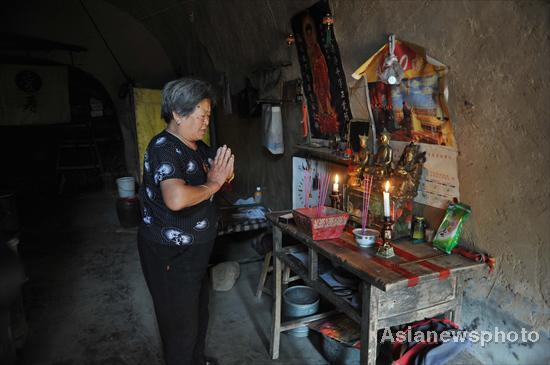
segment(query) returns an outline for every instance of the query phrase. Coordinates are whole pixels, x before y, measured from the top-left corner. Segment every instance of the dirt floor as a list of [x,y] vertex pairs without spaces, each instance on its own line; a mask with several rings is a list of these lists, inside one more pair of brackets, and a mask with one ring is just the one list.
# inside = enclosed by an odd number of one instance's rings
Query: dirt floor
[[[141,273],[136,246],[136,230],[120,228],[115,211],[116,195],[110,192],[98,192],[61,199],[33,199],[25,204],[29,208],[21,212],[23,227],[20,251],[28,272],[29,280],[24,289],[29,328],[29,332],[25,348],[20,353],[24,365],[136,364],[151,365],[162,364],[160,344],[151,300]],[[253,296],[262,262],[255,260],[241,265],[241,275],[235,287],[229,292],[211,292],[211,316],[208,341],[208,354],[217,358],[222,365],[253,364],[328,364],[319,351],[319,339],[310,333],[310,338],[297,338],[282,334],[280,360],[274,361],[269,360],[268,349],[271,308],[271,297],[265,294],[260,301]],[[248,240],[235,241],[224,239],[215,248],[215,260],[244,260],[259,258]],[[468,353],[460,355],[452,364],[457,365],[479,363]]]

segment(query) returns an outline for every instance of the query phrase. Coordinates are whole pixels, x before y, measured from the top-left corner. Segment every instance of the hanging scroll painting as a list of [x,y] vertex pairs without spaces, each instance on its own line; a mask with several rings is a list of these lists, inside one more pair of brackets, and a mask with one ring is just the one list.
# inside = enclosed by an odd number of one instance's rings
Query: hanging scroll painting
[[311,137],[315,139],[328,139],[332,136],[338,135],[343,138],[347,129],[347,124],[352,118],[346,81],[332,24],[332,18],[326,16],[331,13],[328,1],[324,0],[316,3],[311,7],[302,12],[295,15],[291,20],[292,30],[295,36],[297,50],[303,82],[304,93],[306,97],[310,123]]

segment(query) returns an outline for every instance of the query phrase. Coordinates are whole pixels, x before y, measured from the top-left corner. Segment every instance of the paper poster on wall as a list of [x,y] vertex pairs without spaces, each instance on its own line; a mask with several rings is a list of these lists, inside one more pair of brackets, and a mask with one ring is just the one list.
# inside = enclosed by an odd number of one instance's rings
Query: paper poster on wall
[[[454,197],[460,200],[459,191],[459,185],[457,169],[457,162],[458,152],[454,149],[442,146],[420,143],[420,151],[426,152],[426,162],[424,163],[422,175],[418,190],[418,194],[414,200],[415,202],[442,209],[446,209],[449,203]],[[396,141],[391,141],[390,144],[393,149],[394,162],[396,163],[403,150],[408,143]]]
[[398,85],[389,85],[381,81],[381,77],[384,61],[389,51],[388,44],[385,45],[354,72],[353,77],[357,79],[364,77],[368,83],[369,104],[375,123],[377,135],[385,129],[390,132],[392,140],[401,141],[413,141],[456,148],[456,144],[447,105],[447,96],[446,75],[448,70],[447,66],[427,55],[425,49],[412,43],[396,40],[395,55],[404,71],[404,78]]
[[[293,209],[304,207],[306,200],[305,193],[309,190],[308,198],[307,198],[309,206],[317,206],[318,202],[319,182],[319,175],[328,171],[327,163],[321,161],[303,158],[301,157],[293,157],[292,160],[293,164],[292,185],[292,205]],[[309,180],[311,188],[305,188],[305,183],[307,183],[308,179],[304,179],[306,172],[310,176]]]
[[68,72],[65,66],[12,65],[3,63],[0,67],[0,125],[7,126],[40,125],[68,123],[70,120],[70,110],[68,84]]

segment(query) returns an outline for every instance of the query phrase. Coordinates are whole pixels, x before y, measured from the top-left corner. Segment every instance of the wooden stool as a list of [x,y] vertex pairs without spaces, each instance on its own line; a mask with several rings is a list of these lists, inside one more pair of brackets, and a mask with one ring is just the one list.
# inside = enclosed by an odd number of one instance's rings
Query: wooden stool
[[[263,265],[255,295],[260,300],[263,291],[272,296],[272,290],[265,287],[265,282],[267,278],[267,274],[273,271],[273,267],[271,262],[273,253],[270,251],[265,254]],[[282,282],[283,288],[291,282],[301,278],[297,275],[290,277],[290,267],[283,265],[283,273]],[[286,248],[291,250],[295,248],[300,248],[300,246],[293,246]]]

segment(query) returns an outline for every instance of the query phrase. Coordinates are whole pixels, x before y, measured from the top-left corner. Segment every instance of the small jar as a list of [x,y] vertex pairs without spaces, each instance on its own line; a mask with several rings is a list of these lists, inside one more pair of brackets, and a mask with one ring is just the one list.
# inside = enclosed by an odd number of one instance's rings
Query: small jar
[[425,242],[425,238],[426,224],[424,217],[418,216],[413,220],[412,230],[411,234],[413,243],[421,243]]

